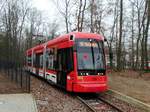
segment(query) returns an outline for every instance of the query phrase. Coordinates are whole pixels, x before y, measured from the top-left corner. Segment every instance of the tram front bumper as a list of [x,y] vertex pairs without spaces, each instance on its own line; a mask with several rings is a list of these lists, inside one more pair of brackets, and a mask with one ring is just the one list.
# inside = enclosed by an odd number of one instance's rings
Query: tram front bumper
[[101,83],[103,84],[99,83],[74,83],[73,86],[73,91],[76,92],[86,92],[90,93],[91,91],[91,93],[96,92],[103,92],[107,90],[107,88],[108,88],[106,83]]

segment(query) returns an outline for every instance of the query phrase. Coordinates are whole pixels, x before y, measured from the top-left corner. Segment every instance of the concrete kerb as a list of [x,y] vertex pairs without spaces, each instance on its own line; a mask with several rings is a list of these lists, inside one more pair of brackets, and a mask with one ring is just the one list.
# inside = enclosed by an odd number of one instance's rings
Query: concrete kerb
[[119,99],[128,103],[146,112],[150,112],[150,105],[149,105],[138,100],[129,96],[124,95],[124,94],[114,90],[110,89],[104,94],[106,94],[111,95],[117,98],[118,99]]
[[36,101],[33,95],[31,94],[30,94],[33,99],[34,108],[35,112],[38,112],[37,105]]

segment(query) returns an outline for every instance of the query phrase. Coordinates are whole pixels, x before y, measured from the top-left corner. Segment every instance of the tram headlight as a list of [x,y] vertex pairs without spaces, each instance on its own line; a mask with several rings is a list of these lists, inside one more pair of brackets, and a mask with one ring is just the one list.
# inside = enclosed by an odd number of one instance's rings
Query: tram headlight
[[67,79],[70,80],[72,78],[69,76],[67,76]]
[[83,80],[83,77],[82,76],[78,76],[78,80]]

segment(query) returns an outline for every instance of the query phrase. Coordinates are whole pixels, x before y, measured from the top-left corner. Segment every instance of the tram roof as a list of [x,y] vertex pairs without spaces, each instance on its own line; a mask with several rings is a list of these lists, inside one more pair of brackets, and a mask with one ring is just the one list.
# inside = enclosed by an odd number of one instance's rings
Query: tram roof
[[36,46],[31,48],[27,50],[27,52],[31,52],[33,48],[34,50],[39,49],[45,48],[43,47],[46,45],[54,44],[65,41],[69,41],[70,38],[69,38],[72,34],[75,39],[78,38],[91,38],[99,40],[104,40],[104,37],[98,34],[94,33],[80,32],[72,32],[67,34],[61,35],[53,39],[48,41],[48,42],[38,45],[36,45]]

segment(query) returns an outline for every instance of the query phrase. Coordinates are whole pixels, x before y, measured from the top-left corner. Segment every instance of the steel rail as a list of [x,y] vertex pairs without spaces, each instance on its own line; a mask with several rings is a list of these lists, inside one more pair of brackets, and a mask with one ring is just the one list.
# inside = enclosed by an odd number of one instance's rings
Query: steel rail
[[[116,112],[125,112],[119,108],[115,105],[110,102],[103,99],[98,96],[97,99],[98,100],[104,103],[105,104],[109,105],[109,106],[113,108],[111,109],[117,110],[114,112],[118,111]],[[89,105],[91,104],[87,103],[88,102],[81,97],[79,96],[76,97],[87,106],[90,110],[94,112],[98,112],[98,110],[94,108],[94,105]],[[92,100],[92,99],[91,98],[91,100]]]
[[115,109],[119,112],[124,112],[122,109],[118,108],[119,107],[115,105],[109,101],[106,100],[102,98],[98,97],[98,99],[109,105]]
[[86,101],[79,96],[77,96],[78,99],[85,104],[88,108],[94,112],[97,112],[93,107],[89,105]]

